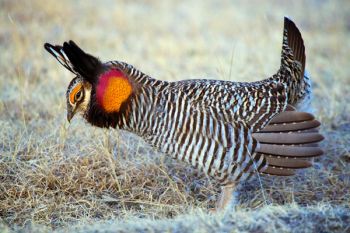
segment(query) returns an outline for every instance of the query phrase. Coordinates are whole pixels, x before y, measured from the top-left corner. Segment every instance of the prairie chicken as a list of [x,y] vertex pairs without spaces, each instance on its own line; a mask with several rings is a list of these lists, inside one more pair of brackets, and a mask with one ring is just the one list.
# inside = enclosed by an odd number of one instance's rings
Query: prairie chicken
[[311,167],[311,163],[306,159],[322,155],[322,151],[316,144],[324,138],[318,132],[319,123],[312,114],[296,111],[311,99],[311,82],[305,70],[305,50],[302,37],[296,25],[289,19],[285,17],[281,60],[281,65],[276,74],[264,80],[252,83],[197,79],[172,82],[157,80],[143,73],[127,63],[116,61],[102,62],[97,58],[84,52],[72,41],[66,42],[61,46],[46,43],[45,48],[65,67],[77,76],[69,84],[66,96],[67,100],[68,122],[78,111],[91,124],[98,127],[117,128],[135,133],[157,150],[172,157],[186,162],[218,181],[222,187],[222,192],[216,208],[224,208],[230,201],[235,184],[250,177],[255,173],[283,176],[294,175],[295,169]]

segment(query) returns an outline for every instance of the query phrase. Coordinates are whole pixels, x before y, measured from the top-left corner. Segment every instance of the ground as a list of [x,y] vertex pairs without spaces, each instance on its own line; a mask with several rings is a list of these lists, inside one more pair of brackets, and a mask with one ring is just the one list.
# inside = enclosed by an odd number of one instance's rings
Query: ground
[[[350,232],[350,76],[350,2],[321,0],[273,1],[165,1],[144,0],[136,1],[74,1],[35,0],[31,1],[1,0],[0,8],[0,232],[19,231],[45,232],[50,231],[117,232],[211,232],[215,231],[228,232]],[[296,176],[288,178],[260,177],[242,185],[238,188],[236,209],[210,215],[208,209],[213,207],[218,194],[218,185],[184,164],[155,153],[138,138],[129,133],[94,128],[77,116],[70,125],[66,120],[65,99],[66,88],[73,75],[62,67],[42,48],[45,42],[61,44],[71,38],[84,49],[105,61],[110,60],[126,61],[150,75],[163,80],[180,80],[190,78],[208,78],[241,81],[253,81],[263,79],[276,72],[279,66],[284,15],[291,17],[301,29],[307,52],[307,69],[312,76],[314,96],[312,105],[313,111],[322,124],[321,131],[326,139],[321,143],[325,153],[323,157],[315,159],[313,168],[298,172]]]

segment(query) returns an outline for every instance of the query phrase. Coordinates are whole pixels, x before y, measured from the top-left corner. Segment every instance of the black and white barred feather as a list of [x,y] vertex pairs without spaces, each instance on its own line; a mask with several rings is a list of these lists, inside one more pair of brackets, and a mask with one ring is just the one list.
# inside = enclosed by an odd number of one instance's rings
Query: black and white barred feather
[[[284,176],[294,175],[295,169],[304,168],[311,166],[307,158],[321,155],[322,151],[316,144],[324,138],[318,133],[317,128],[320,124],[311,114],[303,112],[297,112],[295,108],[310,98],[311,90],[309,79],[305,72],[305,48],[300,32],[292,21],[285,17],[282,50],[281,66],[276,74],[264,80],[250,83],[197,79],[174,82],[161,81],[148,76],[125,62],[111,61],[103,64],[96,58],[84,52],[73,42],[65,43],[63,47],[46,44],[45,48],[58,59],[60,63],[73,72],[84,77],[92,84],[96,83],[96,73],[101,70],[118,69],[132,82],[135,89],[132,95],[117,113],[104,113],[97,107],[95,102],[91,101],[84,116],[91,124],[101,127],[115,127],[132,132],[140,136],[155,149],[172,157],[186,162],[199,169],[219,181],[223,185],[244,180],[256,172]],[[96,91],[92,88],[91,99],[95,100]]]

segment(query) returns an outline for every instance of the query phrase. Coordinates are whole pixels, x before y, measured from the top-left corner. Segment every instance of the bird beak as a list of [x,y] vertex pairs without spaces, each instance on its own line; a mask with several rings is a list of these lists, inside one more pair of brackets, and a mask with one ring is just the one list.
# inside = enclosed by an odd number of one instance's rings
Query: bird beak
[[75,113],[75,112],[69,109],[67,112],[67,119],[70,124],[71,119],[72,119]]

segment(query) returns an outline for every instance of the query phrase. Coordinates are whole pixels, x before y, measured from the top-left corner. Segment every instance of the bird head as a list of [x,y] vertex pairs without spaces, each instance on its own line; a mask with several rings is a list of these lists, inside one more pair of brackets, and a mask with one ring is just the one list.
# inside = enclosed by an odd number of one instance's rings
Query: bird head
[[84,81],[84,79],[78,76],[77,76],[70,82],[66,92],[67,106],[67,119],[70,123],[70,121],[76,113],[80,113],[83,114],[86,112],[89,105],[91,95],[91,91],[92,85],[88,82]]
[[[63,46],[53,45],[46,43],[44,46],[46,50],[50,53],[65,67],[77,76],[69,83],[66,96],[67,100],[67,118],[69,122],[75,114],[80,113],[89,120],[89,111],[101,117],[110,118],[109,116],[120,112],[127,101],[133,95],[134,87],[132,80],[120,69],[111,63],[102,63],[98,58],[86,53],[76,45],[73,41],[64,42]],[[95,123],[95,125],[100,125],[99,123]]]

